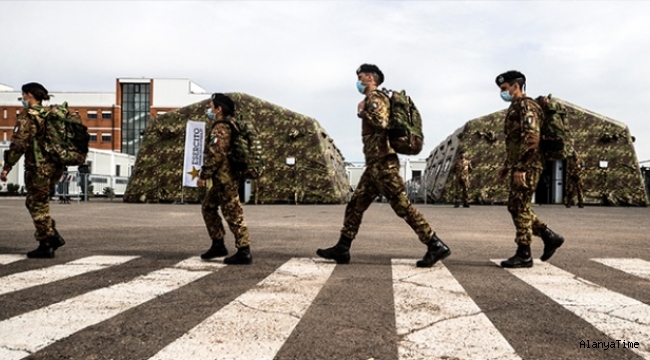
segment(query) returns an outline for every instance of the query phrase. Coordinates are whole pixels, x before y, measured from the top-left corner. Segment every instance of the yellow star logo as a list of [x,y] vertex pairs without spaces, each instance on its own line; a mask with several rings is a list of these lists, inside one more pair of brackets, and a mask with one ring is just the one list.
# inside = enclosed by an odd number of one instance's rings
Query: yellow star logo
[[194,181],[199,175],[199,169],[198,169],[193,166],[191,171],[190,171],[186,173],[192,176],[192,181]]

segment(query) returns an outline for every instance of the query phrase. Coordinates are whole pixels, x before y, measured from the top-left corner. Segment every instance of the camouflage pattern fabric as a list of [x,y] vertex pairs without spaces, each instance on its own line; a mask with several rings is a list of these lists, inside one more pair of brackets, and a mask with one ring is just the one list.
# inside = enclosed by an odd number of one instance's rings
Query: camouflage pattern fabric
[[367,165],[396,152],[390,147],[388,136],[386,129],[389,123],[390,109],[390,101],[388,97],[379,90],[374,90],[366,96],[364,100],[365,106],[364,110],[359,113],[359,116],[362,120],[362,132],[363,150],[366,165]]
[[202,215],[210,238],[214,240],[219,239],[223,239],[225,235],[225,231],[220,217],[218,211],[220,206],[223,215],[229,227],[235,238],[235,243],[237,248],[245,247],[250,245],[249,233],[245,221],[242,207],[239,201],[238,186],[238,182],[230,182],[232,183],[222,184],[214,183],[207,193],[202,202]]
[[[299,192],[302,203],[340,204],[345,202],[349,191],[349,185],[343,157],[332,139],[316,120],[246,94],[236,93],[226,93],[236,104],[238,112],[246,113],[259,132],[259,139],[263,147],[266,164],[264,175],[252,182],[251,202],[256,204],[275,203],[292,203]],[[156,117],[149,122],[124,197],[124,202],[175,202],[181,200],[181,190],[186,203],[200,202],[205,193],[204,189],[180,187],[184,147],[185,126],[188,120],[209,122],[204,112],[208,104],[207,100]],[[290,166],[286,164],[288,156],[295,158],[295,166]]]
[[35,228],[35,239],[39,241],[55,235],[54,221],[50,216],[50,190],[57,184],[63,173],[63,166],[52,163],[45,158],[36,159],[34,148],[35,142],[42,134],[44,120],[40,115],[41,105],[34,105],[29,110],[24,110],[19,114],[12,138],[9,150],[4,153],[5,161],[3,169],[10,171],[24,153],[25,157],[25,186],[27,193],[25,204],[33,220]]
[[[585,204],[595,204],[625,206],[648,206],[648,199],[629,128],[623,123],[585,109],[561,99],[554,97],[555,101],[562,102],[567,110],[567,117],[574,140],[574,147],[580,154],[585,164],[583,172],[583,191]],[[430,153],[425,171],[428,201],[452,203],[454,199],[454,181],[445,165],[449,160],[452,164],[458,155],[458,149],[465,149],[467,158],[474,164],[469,190],[470,201],[480,204],[506,204],[509,190],[507,182],[499,182],[496,176],[506,157],[504,126],[506,109],[468,121],[441,141]],[[607,161],[606,167],[601,167],[602,161]]]
[[585,165],[577,153],[573,153],[566,161],[566,191],[564,199],[564,204],[568,206],[575,205],[575,199],[577,196],[578,205],[582,205],[583,203],[583,169]]
[[353,240],[359,230],[363,214],[375,199],[381,194],[385,196],[396,214],[405,220],[408,224],[417,234],[421,243],[428,243],[433,235],[433,231],[429,224],[422,215],[409,201],[405,191],[405,185],[399,173],[399,161],[396,155],[392,155],[374,162],[366,167],[345,211],[344,223],[341,234]]
[[473,169],[472,165],[470,161],[461,157],[456,163],[453,170],[455,178],[455,201],[457,202],[462,201],[466,205],[469,201],[469,196],[468,192],[469,188],[469,172]]
[[238,182],[229,162],[227,157],[229,149],[231,145],[231,127],[226,123],[220,122],[211,126],[210,133],[205,139],[204,154],[204,163],[201,169],[199,176],[203,180],[212,179],[215,184],[229,184],[234,182]]
[[539,236],[547,225],[539,220],[531,208],[532,197],[539,180],[541,169],[532,167],[526,170],[526,185],[522,186],[516,185],[513,180],[512,173],[510,175],[510,189],[507,204],[507,208],[510,213],[516,229],[515,243],[523,245],[530,245],[532,241],[532,235]]

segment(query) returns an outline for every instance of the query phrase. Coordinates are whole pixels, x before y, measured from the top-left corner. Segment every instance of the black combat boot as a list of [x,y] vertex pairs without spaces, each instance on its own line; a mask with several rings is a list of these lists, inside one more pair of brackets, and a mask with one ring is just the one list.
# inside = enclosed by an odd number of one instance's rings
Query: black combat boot
[[321,257],[327,259],[335,260],[337,264],[348,264],[350,261],[350,256],[349,251],[351,244],[352,240],[345,236],[341,235],[338,242],[335,246],[329,248],[323,249],[318,249],[316,253]]
[[560,234],[555,233],[547,227],[541,232],[541,237],[544,243],[544,248],[543,253],[540,259],[543,261],[546,261],[551,258],[551,257],[558,248],[562,246],[565,240]]
[[252,263],[252,256],[250,252],[250,246],[246,246],[238,249],[237,253],[231,256],[224,259],[224,264],[233,265],[239,265],[243,264],[247,265]]
[[224,240],[220,239],[214,240],[212,240],[212,245],[205,253],[201,254],[201,259],[206,260],[212,259],[218,257],[222,257],[227,255],[228,251],[224,244]]
[[456,202],[454,205],[454,208],[459,208],[460,207],[460,203]]
[[27,252],[27,258],[54,258],[55,254],[53,248],[48,241],[49,237],[48,239],[42,240],[39,241],[39,247],[34,250]]
[[463,202],[463,207],[465,208],[469,208],[470,207],[469,203],[465,202],[464,204]]
[[531,256],[530,245],[525,245],[519,244],[515,255],[508,259],[501,262],[501,266],[505,268],[529,268],[533,266],[533,261]]
[[53,250],[57,250],[61,246],[65,245],[65,241],[58,231],[55,226],[55,222],[56,221],[52,220],[52,226],[55,232],[55,235],[49,238],[49,243],[53,249]]
[[584,207],[583,203],[578,203],[578,207],[580,208],[584,208]]
[[416,267],[432,267],[435,263],[448,257],[451,253],[450,249],[444,244],[440,238],[434,233],[431,240],[427,244],[427,251],[422,259],[417,261]]

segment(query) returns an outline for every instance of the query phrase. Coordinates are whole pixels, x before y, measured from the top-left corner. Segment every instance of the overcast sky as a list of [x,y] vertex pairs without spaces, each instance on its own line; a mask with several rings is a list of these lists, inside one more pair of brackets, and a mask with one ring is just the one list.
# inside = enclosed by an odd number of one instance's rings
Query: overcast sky
[[365,62],[377,64],[385,74],[385,87],[408,90],[423,115],[426,147],[419,157],[427,157],[432,148],[468,120],[508,107],[500,98],[494,79],[501,72],[515,68],[526,74],[528,95],[551,94],[627,124],[636,140],[635,146],[639,160],[650,160],[650,127],[647,116],[650,93],[650,1],[255,1],[119,1],[0,1],[0,81],[17,89],[26,81],[40,81],[51,91],[115,91],[116,77],[166,77],[191,79],[210,92],[244,92],[317,119],[335,141],[347,161],[363,161],[359,119],[355,117],[357,104],[362,98],[355,88],[357,66]]

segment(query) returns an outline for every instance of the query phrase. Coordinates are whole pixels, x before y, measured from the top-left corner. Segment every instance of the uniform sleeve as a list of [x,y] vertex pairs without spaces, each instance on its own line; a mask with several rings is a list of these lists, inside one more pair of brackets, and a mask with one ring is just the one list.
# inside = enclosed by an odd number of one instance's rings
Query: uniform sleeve
[[539,149],[541,118],[541,111],[536,108],[536,104],[531,104],[529,100],[522,104],[520,115],[522,140],[520,144],[518,160],[513,166],[515,170],[520,170],[528,168],[528,165],[533,161],[533,157]]
[[200,174],[200,178],[206,180],[212,177],[214,173],[218,170],[227,159],[231,141],[231,129],[229,124],[221,122],[216,124],[215,124],[206,142],[204,153],[203,165]]
[[19,115],[15,126],[13,130],[13,133],[9,150],[5,151],[4,156],[4,161],[3,170],[10,171],[25,152],[30,142],[32,142],[37,130],[36,125],[32,118],[28,115],[27,111],[22,111]]
[[359,115],[362,119],[366,120],[369,125],[377,129],[385,129],[388,125],[390,110],[390,102],[388,97],[376,91],[372,91],[365,99],[365,108]]

